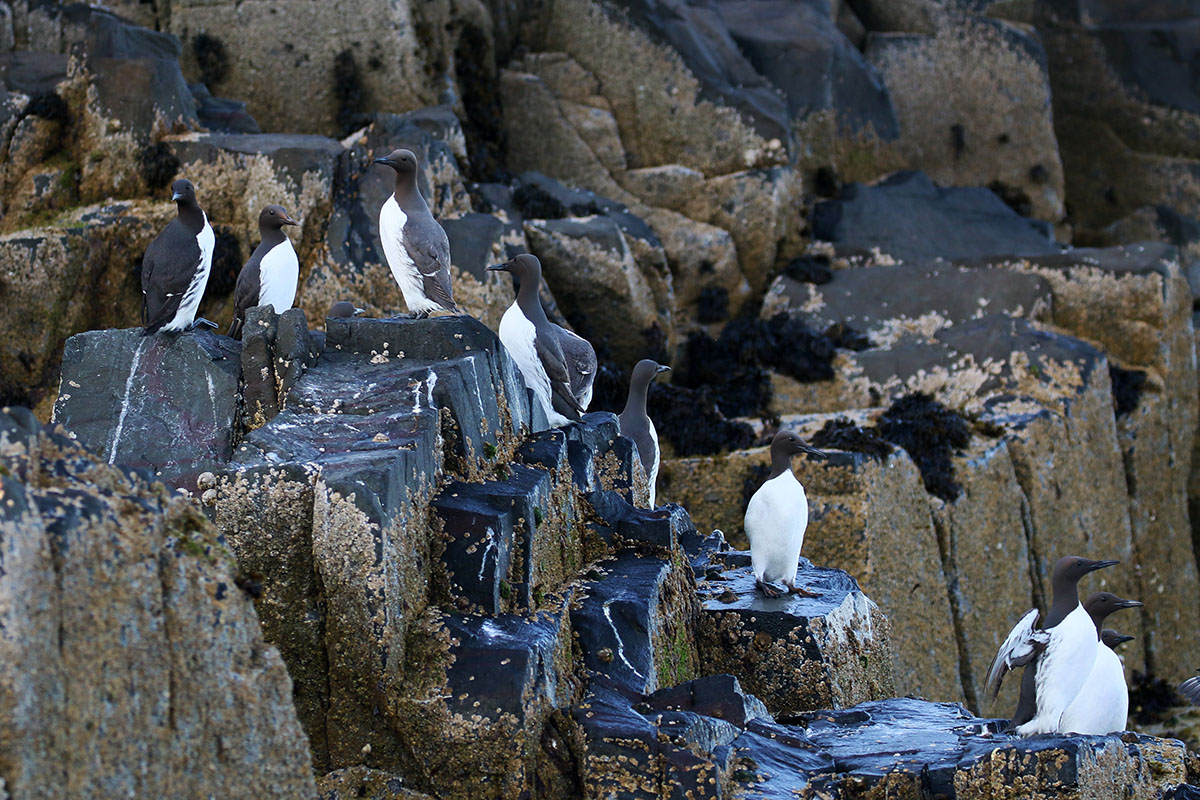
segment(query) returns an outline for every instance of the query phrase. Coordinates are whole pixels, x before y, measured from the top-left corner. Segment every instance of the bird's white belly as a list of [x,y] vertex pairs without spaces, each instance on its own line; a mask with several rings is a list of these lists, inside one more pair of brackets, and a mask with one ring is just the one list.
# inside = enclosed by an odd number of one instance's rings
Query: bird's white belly
[[552,405],[550,381],[537,353],[535,344],[536,330],[533,324],[521,312],[518,305],[514,302],[502,317],[499,330],[499,338],[512,357],[520,370],[526,385],[533,393],[536,400],[540,402],[549,420],[552,425],[562,425],[570,421],[554,410]]
[[407,217],[392,195],[385,202],[380,210],[379,223],[380,238],[390,270],[402,293],[406,305],[411,312],[425,312],[437,310],[442,307],[425,297],[423,281],[418,268],[409,255],[403,240],[403,228],[407,221]]
[[196,238],[200,251],[200,260],[197,270],[185,291],[176,313],[172,320],[161,328],[165,331],[182,331],[193,324],[199,305],[203,298],[210,272],[215,243],[215,235],[205,215],[203,228]]
[[656,507],[656,480],[660,465],[660,452],[658,436],[653,421],[648,418],[649,433],[651,441],[653,442],[653,450],[651,466],[649,473],[647,477],[649,492],[649,507],[652,509]]
[[1127,725],[1128,701],[1128,690],[1120,657],[1109,647],[1099,644],[1095,660],[1085,683],[1062,717],[1060,729],[1065,732],[1099,735],[1125,730]]
[[781,581],[794,582],[808,519],[807,499],[803,487],[789,470],[763,484],[752,497],[746,511],[744,525],[751,549],[752,567],[757,580],[770,582]]
[[1021,736],[1042,733],[1061,732],[1061,723],[1064,713],[1074,700],[1092,670],[1099,645],[1094,624],[1081,605],[1077,606],[1061,623],[1049,630],[1051,638],[1045,650],[1037,660],[1036,687],[1037,710],[1034,718],[1016,729]]
[[260,288],[258,305],[271,305],[277,315],[293,307],[298,283],[298,258],[289,240],[285,238],[283,242],[272,248],[260,261]]

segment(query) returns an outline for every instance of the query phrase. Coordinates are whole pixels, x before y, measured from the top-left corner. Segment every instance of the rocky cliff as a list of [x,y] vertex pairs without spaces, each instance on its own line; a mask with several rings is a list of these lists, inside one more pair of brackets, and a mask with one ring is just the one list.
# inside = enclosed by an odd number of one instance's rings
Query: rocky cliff
[[[1150,738],[1010,740],[984,714],[1009,714],[1015,686],[989,707],[982,676],[999,640],[1025,608],[1047,605],[1049,565],[1067,551],[1124,562],[1089,583],[1147,602],[1121,621],[1127,674],[1143,689],[1185,678],[1200,662],[1196,333],[1198,207],[1191,38],[1200,7],[1190,2],[877,0],[552,0],[540,3],[108,2],[97,6],[0,0],[0,401],[62,424],[72,442],[15,409],[5,443],[15,514],[3,537],[28,566],[0,572],[2,630],[48,631],[76,600],[97,617],[97,650],[127,674],[167,675],[170,689],[105,690],[104,671],[39,634],[11,638],[12,736],[0,736],[0,784],[11,795],[115,793],[313,796],[305,754],[324,796],[1009,796],[1154,797],[1188,777],[1182,748]],[[242,343],[211,333],[139,338],[140,256],[174,211],[165,190],[177,176],[191,179],[216,231],[216,256],[200,314],[226,323],[238,270],[257,242],[255,219],[265,203],[282,203],[302,224],[293,239],[302,266],[296,310],[251,314]],[[492,333],[514,291],[485,266],[525,250],[543,261],[547,312],[595,343],[602,362],[585,424],[550,431]],[[820,597],[769,604],[749,591],[741,518],[767,466],[766,440],[781,425],[800,430],[833,456],[794,465],[811,498],[804,576]],[[473,318],[408,321],[382,255],[375,218],[389,186],[371,158],[399,146],[419,155],[421,191],[450,238],[454,295]],[[645,509],[645,475],[615,423],[632,363],[648,355],[675,368],[649,400],[664,446],[658,510]],[[134,696],[165,702],[118,746],[106,735]],[[206,555],[152,593],[131,575],[196,550]],[[70,559],[109,553],[114,529],[131,536],[77,589]],[[367,310],[360,320],[323,319],[341,298]],[[87,514],[67,513],[58,496],[70,486]],[[208,627],[178,622],[212,604]]]

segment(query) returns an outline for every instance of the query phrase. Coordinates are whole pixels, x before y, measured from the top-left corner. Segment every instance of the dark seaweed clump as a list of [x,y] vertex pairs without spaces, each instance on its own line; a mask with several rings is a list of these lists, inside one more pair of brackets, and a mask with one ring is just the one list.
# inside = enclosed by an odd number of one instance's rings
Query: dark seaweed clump
[[363,111],[366,106],[366,91],[361,72],[353,53],[349,50],[343,50],[335,56],[333,70],[334,95],[338,106],[337,121],[343,135],[348,135],[360,126],[363,120]]
[[26,108],[26,114],[35,116],[64,125],[68,124],[70,120],[70,114],[68,105],[58,94],[52,91],[44,91],[33,95]]
[[820,285],[830,282],[833,277],[829,256],[824,255],[815,255],[795,258],[784,267],[783,274],[795,281]]
[[173,181],[181,166],[181,162],[175,155],[168,144],[164,142],[158,142],[142,148],[138,155],[138,165],[139,173],[149,189],[154,192],[164,189]]
[[690,388],[705,388],[711,391],[722,412],[729,416],[751,416],[764,412],[772,398],[768,368],[803,382],[811,382],[833,378],[832,361],[837,349],[829,338],[813,330],[800,321],[781,313],[767,321],[750,316],[741,316],[727,323],[716,341],[704,333],[692,333],[685,346],[686,366],[676,381],[681,385]]
[[1162,721],[1177,706],[1184,705],[1184,701],[1178,694],[1173,684],[1161,678],[1135,670],[1132,675],[1132,682],[1129,690],[1130,700],[1129,710],[1132,717],[1140,724],[1145,725]]
[[205,296],[222,297],[227,296],[235,288],[237,278],[243,264],[241,244],[235,235],[226,229],[214,230],[215,240],[211,270]]
[[741,507],[746,508],[754,494],[762,485],[771,471],[771,464],[761,464],[749,467],[746,472],[743,482],[741,501]]
[[220,83],[227,77],[229,69],[229,58],[224,44],[217,38],[207,33],[200,33],[192,39],[192,50],[201,74],[201,80],[207,87],[211,89]]
[[1137,408],[1146,380],[1146,372],[1141,370],[1129,370],[1110,364],[1109,369],[1115,412],[1116,417],[1120,417],[1128,414]]
[[514,204],[523,217],[535,219],[559,219],[567,216],[567,210],[565,206],[560,200],[536,185],[523,183],[514,190],[512,198]]
[[824,332],[824,335],[830,339],[837,348],[855,351],[861,351],[871,348],[873,345],[868,335],[842,322],[831,324]]
[[753,430],[745,423],[727,419],[707,389],[694,389],[671,384],[651,383],[649,391],[648,409],[659,435],[668,441],[677,456],[705,455],[749,447],[754,441]]
[[729,292],[724,287],[716,286],[702,289],[698,298],[696,306],[696,319],[701,324],[712,324],[726,320],[729,316]]
[[969,421],[924,393],[913,393],[898,399],[883,415],[877,427],[880,435],[888,441],[904,449],[918,466],[927,492],[947,501],[955,501],[961,495],[961,486],[955,479],[952,457],[954,453],[970,445],[972,427]]
[[845,418],[838,418],[826,422],[824,426],[814,434],[811,440],[812,445],[818,448],[862,453],[878,459],[886,459],[893,451],[892,445],[880,435],[875,427],[862,427]]

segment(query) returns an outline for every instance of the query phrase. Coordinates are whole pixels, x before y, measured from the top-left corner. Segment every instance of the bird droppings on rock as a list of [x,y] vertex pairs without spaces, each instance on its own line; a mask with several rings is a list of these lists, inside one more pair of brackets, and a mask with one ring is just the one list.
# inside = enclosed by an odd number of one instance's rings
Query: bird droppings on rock
[[904,449],[918,466],[927,492],[947,501],[955,501],[961,493],[963,487],[956,481],[952,459],[955,453],[969,445],[972,429],[970,422],[925,393],[913,393],[896,400],[882,416],[878,425],[879,434],[888,441]]
[[157,192],[169,186],[179,172],[182,163],[175,155],[171,147],[165,142],[157,142],[146,146],[138,152],[138,171],[150,192]]
[[1147,376],[1144,370],[1122,368],[1110,362],[1109,371],[1112,387],[1113,400],[1115,415],[1119,418],[1132,412],[1137,408],[1146,382]]

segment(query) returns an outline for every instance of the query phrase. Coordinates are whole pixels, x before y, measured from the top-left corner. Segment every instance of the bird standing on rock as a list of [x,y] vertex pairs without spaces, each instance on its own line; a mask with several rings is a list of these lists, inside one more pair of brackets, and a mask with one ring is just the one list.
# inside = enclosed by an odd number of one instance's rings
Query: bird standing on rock
[[767,597],[776,598],[783,594],[770,583],[780,580],[790,593],[811,597],[818,596],[794,584],[808,519],[807,498],[803,486],[791,471],[791,458],[803,452],[824,457],[824,452],[805,444],[796,433],[781,430],[773,438],[770,449],[772,465],[767,478],[750,499],[744,518],[744,528],[750,543],[752,569],[756,579],[756,585]]
[[[197,203],[193,184],[184,178],[172,183],[172,199],[177,205],[178,216],[168,224],[150,244],[143,258],[142,276],[144,336],[160,331],[177,332],[195,327],[197,310],[205,291],[210,273],[216,236],[204,212]],[[217,327],[207,320],[199,320],[205,324]]]
[[987,684],[988,694],[994,701],[1006,672],[1018,666],[1025,666],[1018,706],[1008,728],[1023,736],[1044,733],[1062,732],[1061,723],[1063,715],[1087,680],[1095,660],[1099,645],[1096,625],[1078,599],[1078,581],[1090,572],[1116,565],[1117,561],[1096,561],[1069,555],[1057,561],[1052,575],[1053,601],[1043,629],[1035,629],[1039,613],[1037,609],[1030,610],[1015,626],[1001,645],[988,671]]
[[421,318],[436,310],[459,311],[452,297],[449,242],[445,231],[432,215],[417,185],[417,157],[407,149],[399,149],[374,161],[389,167],[395,172],[395,189],[380,209],[379,232],[385,256],[394,278],[401,289],[406,305],[414,317]]
[[1100,735],[1127,729],[1128,690],[1120,657],[1105,643],[1103,622],[1112,613],[1118,610],[1143,606],[1141,602],[1123,599],[1109,592],[1098,592],[1089,596],[1083,606],[1094,624],[1096,636],[1102,644],[1097,649],[1095,660],[1083,686],[1062,716],[1060,727],[1063,732]]
[[649,491],[649,506],[654,509],[656,496],[656,480],[660,463],[660,451],[658,437],[653,422],[647,415],[647,394],[649,385],[656,375],[670,370],[669,366],[661,365],[650,359],[643,359],[636,364],[632,373],[626,405],[618,417],[621,435],[633,440],[637,447],[639,456],[646,473]]
[[240,272],[237,281],[235,293],[235,313],[228,335],[240,339],[246,312],[256,306],[271,305],[277,315],[292,307],[296,295],[299,268],[297,255],[289,239],[281,228],[287,225],[298,225],[281,205],[269,205],[262,210],[259,219],[260,243]]
[[590,403],[597,364],[596,354],[590,343],[573,333],[549,321],[540,301],[541,266],[537,257],[522,253],[506,263],[487,267],[491,271],[507,271],[520,281],[516,299],[503,316],[499,330],[499,337],[521,371],[527,386],[542,405],[551,424],[557,426],[580,420]]

